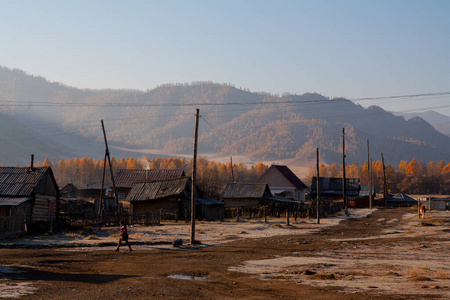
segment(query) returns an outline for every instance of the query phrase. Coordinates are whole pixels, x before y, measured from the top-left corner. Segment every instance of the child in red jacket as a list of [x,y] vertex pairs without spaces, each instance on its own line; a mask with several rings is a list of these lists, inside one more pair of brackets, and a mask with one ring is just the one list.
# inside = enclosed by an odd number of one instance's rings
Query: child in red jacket
[[120,245],[123,240],[128,247],[130,252],[132,251],[130,244],[128,240],[128,236],[127,227],[124,221],[125,220],[120,220],[119,224],[120,226],[120,236],[119,240],[118,245],[115,251],[119,251]]

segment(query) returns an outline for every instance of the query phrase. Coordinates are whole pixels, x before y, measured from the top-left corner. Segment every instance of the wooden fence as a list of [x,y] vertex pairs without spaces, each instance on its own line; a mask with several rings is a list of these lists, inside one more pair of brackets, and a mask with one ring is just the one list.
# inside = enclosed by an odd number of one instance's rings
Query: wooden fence
[[61,227],[65,229],[70,228],[78,228],[83,229],[95,227],[105,227],[118,226],[120,220],[124,220],[126,224],[131,225],[142,225],[146,226],[159,225],[161,221],[161,213],[155,213],[131,214],[127,212],[124,212],[116,214],[105,214],[101,216],[97,216],[78,214],[69,214],[59,215],[58,220]]
[[11,216],[9,217],[4,217],[0,218],[0,236],[5,236],[11,234],[18,234],[25,233],[26,231],[25,219],[24,216]]

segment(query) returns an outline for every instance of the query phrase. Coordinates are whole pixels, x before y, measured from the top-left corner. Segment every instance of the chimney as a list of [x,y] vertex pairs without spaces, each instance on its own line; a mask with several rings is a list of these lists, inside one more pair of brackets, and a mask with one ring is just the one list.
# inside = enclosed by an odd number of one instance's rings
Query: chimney
[[33,171],[34,171],[33,162],[34,164],[34,154],[31,154],[31,161],[30,170]]

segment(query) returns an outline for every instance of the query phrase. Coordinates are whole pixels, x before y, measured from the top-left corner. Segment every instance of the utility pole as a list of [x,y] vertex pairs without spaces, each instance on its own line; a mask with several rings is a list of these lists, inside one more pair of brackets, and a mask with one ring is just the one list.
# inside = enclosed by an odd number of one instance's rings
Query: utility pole
[[387,186],[386,175],[386,171],[384,161],[384,157],[382,152],[381,154],[382,158],[383,174],[384,189],[383,190],[385,201],[384,206],[387,206],[388,200]]
[[345,206],[345,214],[348,215],[348,202],[346,188],[346,175],[345,168],[346,170],[345,157],[345,128],[343,128],[342,130],[343,138],[342,136],[343,142],[343,194]]
[[230,156],[231,173],[232,177],[232,182],[235,182],[234,178],[234,174],[233,165],[232,156]]
[[370,162],[370,175],[369,179],[370,183],[369,182],[370,188],[370,194],[371,206],[373,206],[373,193],[372,189],[373,183],[373,161],[371,157]]
[[192,181],[191,196],[191,230],[190,241],[191,245],[195,245],[195,206],[196,208],[195,201],[196,172],[197,164],[197,149],[198,135],[199,113],[199,109],[196,109],[195,118],[194,142],[193,157]]
[[117,212],[119,207],[118,198],[116,189],[115,184],[112,167],[110,157],[108,145],[105,130],[104,123],[102,119],[101,121],[102,129],[104,137],[105,145],[105,150],[104,163],[102,177],[102,182],[100,199],[99,204],[99,214],[103,213],[102,212],[103,196],[103,188],[105,179],[106,163],[106,159],[108,159],[108,162],[110,170],[111,179],[113,186],[114,198],[115,196],[116,212]]
[[367,159],[368,168],[368,172],[369,190],[369,208],[372,209],[373,202],[372,201],[372,191],[371,174],[370,156],[369,151],[369,139],[367,139],[367,153],[368,161]]
[[319,177],[320,179],[319,168],[319,148],[316,148],[317,172],[317,186],[316,201],[317,219],[317,224],[320,224],[320,213],[319,209],[320,207],[319,200],[320,188],[319,181],[320,183]]

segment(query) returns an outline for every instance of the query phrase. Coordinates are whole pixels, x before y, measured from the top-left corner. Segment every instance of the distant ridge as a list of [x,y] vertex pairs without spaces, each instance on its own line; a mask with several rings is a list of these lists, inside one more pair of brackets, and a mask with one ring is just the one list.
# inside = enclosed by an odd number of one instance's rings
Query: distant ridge
[[[367,159],[366,140],[370,140],[371,152],[375,160],[379,160],[382,151],[388,163],[396,164],[401,160],[450,161],[450,137],[439,132],[423,119],[414,118],[407,121],[401,116],[396,116],[376,106],[367,109],[346,99],[331,99],[315,93],[279,96],[263,93],[254,93],[225,84],[206,82],[187,85],[167,84],[148,91],[126,90],[82,90],[50,82],[41,77],[28,75],[22,71],[0,67],[0,113],[8,116],[7,124],[33,124],[33,133],[28,133],[29,128],[18,126],[15,134],[1,133],[4,142],[0,151],[0,163],[14,164],[19,156],[28,158],[29,147],[42,145],[42,156],[52,159],[77,155],[102,157],[102,135],[99,120],[104,119],[110,145],[141,149],[161,149],[168,153],[188,154],[192,152],[194,109],[199,106],[201,115],[199,138],[199,154],[218,153],[225,156],[244,155],[254,161],[292,159],[306,163],[315,159],[315,148],[320,147],[321,161],[329,164],[342,162],[342,128],[345,128],[347,163],[364,164]],[[35,139],[21,139],[21,135],[32,135]]]
[[444,134],[448,136],[450,136],[450,117],[439,113],[435,111],[425,111],[427,112],[413,113],[408,113],[402,114],[405,118],[406,119],[410,119],[417,116],[423,119],[431,124],[435,129]]

